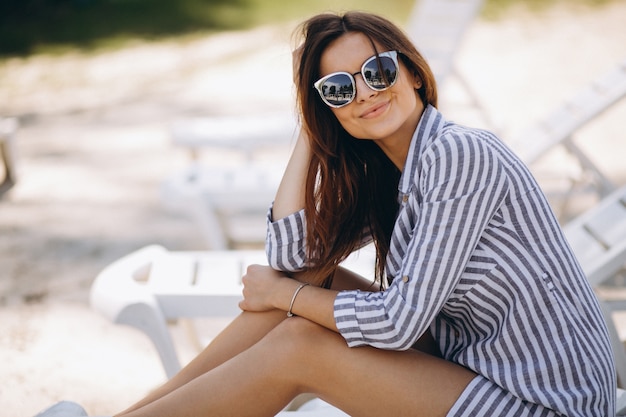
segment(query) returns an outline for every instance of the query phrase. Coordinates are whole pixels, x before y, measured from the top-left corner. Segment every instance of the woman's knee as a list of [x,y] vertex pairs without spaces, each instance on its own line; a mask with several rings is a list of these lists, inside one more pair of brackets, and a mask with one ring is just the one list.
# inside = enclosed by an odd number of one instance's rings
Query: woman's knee
[[298,317],[292,317],[282,322],[271,331],[267,335],[263,340],[272,351],[281,355],[282,360],[294,362],[290,365],[301,363],[310,359],[312,353],[317,353],[325,345],[324,341],[334,339],[338,337],[336,333],[306,319]]
[[283,380],[287,381],[301,393],[312,391],[317,372],[328,367],[326,359],[335,357],[328,352],[334,348],[347,347],[344,343],[340,342],[340,336],[336,333],[306,319],[298,317],[292,317],[282,322],[271,331],[260,343],[267,352],[267,356],[272,358],[273,365]]
[[310,345],[312,341],[317,340],[317,338],[322,337],[324,333],[329,332],[330,331],[317,324],[306,319],[298,317],[292,317],[280,323],[268,336],[279,340],[282,345],[288,348],[293,347],[299,350]]

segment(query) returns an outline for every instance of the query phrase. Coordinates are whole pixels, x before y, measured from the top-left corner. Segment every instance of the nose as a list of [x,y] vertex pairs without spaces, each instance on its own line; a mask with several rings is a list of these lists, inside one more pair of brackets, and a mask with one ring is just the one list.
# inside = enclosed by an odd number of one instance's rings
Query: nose
[[355,98],[356,102],[361,102],[369,99],[373,97],[378,93],[367,85],[361,73],[357,73],[353,76],[355,80],[356,93]]

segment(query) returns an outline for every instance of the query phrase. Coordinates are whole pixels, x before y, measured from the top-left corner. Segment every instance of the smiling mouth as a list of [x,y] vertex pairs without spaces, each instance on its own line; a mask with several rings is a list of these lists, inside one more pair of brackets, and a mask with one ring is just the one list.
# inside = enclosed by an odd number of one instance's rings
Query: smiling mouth
[[361,118],[373,118],[384,112],[389,105],[389,101],[385,101],[374,106],[365,111],[361,116]]

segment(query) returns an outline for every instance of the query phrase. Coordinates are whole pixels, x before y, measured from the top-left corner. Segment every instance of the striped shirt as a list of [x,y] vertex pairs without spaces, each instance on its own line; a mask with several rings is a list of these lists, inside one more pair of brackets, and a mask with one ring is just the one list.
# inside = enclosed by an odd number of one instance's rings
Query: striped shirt
[[[528,169],[499,139],[489,132],[465,127],[446,121],[436,109],[430,106],[425,109],[412,140],[399,185],[399,209],[386,262],[386,272],[394,280],[384,292],[343,291],[339,293],[334,304],[336,325],[350,347],[369,345],[377,348],[398,350],[409,349],[426,330],[432,333],[444,357],[482,375],[515,396],[570,416],[614,416],[615,374],[608,333],[595,296],[570,248],[546,199]],[[301,211],[273,223],[268,217],[267,253],[270,264],[277,269],[292,271],[302,269],[306,261],[304,236],[305,212]]]

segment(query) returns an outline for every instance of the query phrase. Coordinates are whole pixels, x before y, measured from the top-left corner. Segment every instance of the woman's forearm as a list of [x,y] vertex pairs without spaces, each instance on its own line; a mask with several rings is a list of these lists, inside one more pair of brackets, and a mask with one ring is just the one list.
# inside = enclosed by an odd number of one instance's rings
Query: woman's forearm
[[278,220],[304,208],[305,202],[305,190],[306,178],[310,160],[310,149],[308,139],[305,132],[301,130],[295,146],[276,194],[272,212],[274,221]]
[[[293,314],[309,319],[333,331],[338,332],[334,316],[334,301],[339,291],[345,290],[378,291],[378,287],[371,281],[354,272],[342,267],[338,267],[330,290],[319,288],[312,285],[301,288],[294,298],[294,294],[301,282],[283,278],[272,293],[274,307],[284,311],[289,311],[290,307]],[[296,273],[295,279],[299,278]]]
[[335,332],[338,332],[334,317],[333,306],[337,291],[324,289],[311,285],[297,289],[302,286],[301,282],[288,278],[283,278],[274,288],[272,293],[273,303],[276,308],[286,312],[290,312],[295,315],[303,317]]

